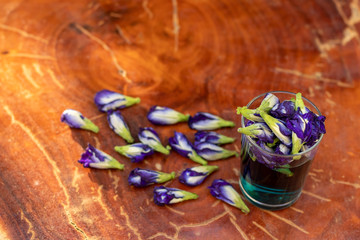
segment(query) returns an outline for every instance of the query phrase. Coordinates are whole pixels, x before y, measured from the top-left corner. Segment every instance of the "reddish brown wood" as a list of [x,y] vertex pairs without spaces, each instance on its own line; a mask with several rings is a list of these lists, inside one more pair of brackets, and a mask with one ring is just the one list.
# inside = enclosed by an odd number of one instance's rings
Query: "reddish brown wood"
[[[359,145],[360,71],[360,9],[358,0],[310,1],[255,0],[197,1],[98,0],[59,1],[30,0],[26,1],[0,0],[0,79],[1,83],[0,112],[0,239],[265,239],[358,239],[360,235],[360,180]],[[105,88],[141,98],[141,104],[122,111],[133,134],[137,133],[139,127],[152,126],[145,117],[149,108],[156,104],[167,106],[192,115],[198,111],[207,111],[234,121],[240,126],[235,110],[259,94],[271,90],[284,90],[302,93],[317,105],[326,117],[327,132],[312,167],[301,197],[292,208],[275,212],[268,212],[249,205],[251,212],[247,215],[213,198],[206,187],[216,178],[228,179],[239,192],[238,183],[240,159],[234,158],[217,162],[221,169],[207,179],[204,185],[194,188],[184,187],[176,179],[167,185],[198,193],[200,199],[166,207],[157,207],[151,199],[153,187],[135,189],[127,185],[127,176],[134,166],[176,172],[195,164],[173,152],[167,157],[157,153],[140,164],[132,164],[113,150],[114,145],[126,144],[108,128],[105,115],[100,113],[93,103],[94,93]],[[84,169],[77,161],[88,142],[109,153],[125,164],[125,171]],[[98,134],[70,129],[60,122],[60,115],[65,108],[77,109],[93,120],[101,129]],[[165,144],[175,130],[183,132],[192,139],[194,131],[182,123],[175,126],[162,127],[154,126]],[[218,130],[222,133],[239,139],[227,149],[240,149],[239,135],[235,128]]]

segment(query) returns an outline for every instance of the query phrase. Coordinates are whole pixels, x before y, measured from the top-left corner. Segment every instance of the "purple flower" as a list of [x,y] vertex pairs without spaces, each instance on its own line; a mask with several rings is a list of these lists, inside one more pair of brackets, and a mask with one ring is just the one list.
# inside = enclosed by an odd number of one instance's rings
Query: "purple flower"
[[307,114],[302,115],[310,129],[310,131],[309,129],[310,134],[308,134],[304,141],[305,141],[307,146],[311,146],[315,144],[319,139],[321,135],[326,133],[324,122],[326,118],[326,117],[321,115],[319,116],[312,112],[305,113]]
[[99,110],[103,112],[108,112],[106,111],[120,109],[131,106],[132,105],[140,102],[140,98],[134,98],[117,93],[112,91],[106,90],[102,90],[98,92],[97,92],[94,98],[94,101]]
[[131,135],[129,128],[120,112],[118,111],[110,111],[112,110],[108,111],[107,119],[110,127],[116,134],[120,136],[128,143],[133,143],[134,141],[133,137]]
[[295,103],[292,101],[288,101],[286,100],[282,102],[275,105],[270,111],[270,115],[271,115],[276,118],[285,120],[291,117],[295,114],[296,110],[295,109]]
[[204,142],[206,142],[220,145],[223,144],[231,143],[235,141],[235,139],[230,137],[225,136],[215,132],[209,131],[211,132],[205,131],[199,131],[195,133],[195,143]]
[[274,95],[270,93],[267,93],[262,101],[260,105],[256,110],[259,111],[263,111],[267,113],[277,104],[280,103],[279,99]]
[[203,142],[202,142],[195,145],[195,149],[197,153],[198,154],[203,158],[209,161],[211,161],[228,158],[232,156],[238,156],[237,152],[235,151],[231,151],[223,148],[217,145],[211,143]]
[[173,137],[169,138],[169,143],[172,148],[173,149],[181,155],[203,165],[207,165],[207,161],[202,158],[198,155],[190,142],[186,137],[184,134],[175,131]]
[[185,115],[179,112],[167,107],[166,107],[155,106],[151,107],[148,113],[147,117],[150,122],[156,125],[170,125],[175,124],[180,122],[184,122],[188,121],[189,117],[189,115]]
[[136,187],[144,187],[157,183],[162,183],[166,182],[175,178],[175,172],[170,173],[166,173],[145,169],[136,168],[131,171],[129,175],[128,180],[129,185],[132,185]]
[[290,136],[292,132],[285,126],[285,123],[278,119],[277,119],[262,111],[260,111],[260,114],[261,116],[264,120],[267,125],[281,142],[288,146],[290,146],[292,142],[291,143],[291,138],[288,136]]
[[267,125],[267,124],[259,122],[260,123],[254,123],[246,127],[242,128],[238,128],[238,132],[242,133],[243,134],[248,135],[251,137],[260,139],[260,140],[265,142],[270,143],[274,141],[275,137],[274,133],[271,131]]
[[88,144],[88,146],[85,151],[82,155],[80,160],[77,162],[82,163],[84,167],[88,167],[102,169],[108,169],[112,168],[121,170],[124,169],[124,165],[119,163],[116,159],[102,151],[99,150],[92,146],[93,145]]
[[257,110],[253,109],[247,109],[249,108],[245,106],[243,107],[237,107],[237,114],[240,115],[240,114],[244,116],[243,117],[249,120],[256,122],[264,122],[264,121],[260,115],[261,114],[257,113]]
[[146,128],[140,128],[140,130],[138,134],[139,139],[142,143],[147,145],[156,151],[160,152],[167,155],[170,153],[169,149],[171,148],[168,145],[166,149],[161,143],[159,136],[155,130],[153,128],[149,127],[144,127]]
[[273,151],[277,154],[286,155],[290,154],[290,147],[289,149],[286,145],[282,144],[278,144],[280,145],[277,145],[275,151]]
[[146,157],[151,155],[154,153],[153,149],[146,145],[142,143],[134,143],[134,144],[122,146],[115,146],[114,149],[117,152],[131,159],[131,162],[136,163],[141,161]]
[[224,180],[220,179],[215,179],[209,189],[210,189],[210,193],[216,198],[225,202],[233,206],[238,208],[243,212],[246,214],[250,212],[249,208],[248,208],[242,200],[239,194],[232,186],[232,185]]
[[185,169],[181,174],[179,178],[179,181],[184,184],[190,186],[197,186],[201,184],[205,179],[205,178],[218,169],[218,166],[212,166],[209,165],[205,166],[198,166],[190,168]]
[[186,201],[186,200],[197,199],[198,195],[194,193],[189,192],[179,189],[173,188],[169,188],[162,186],[158,187],[154,187],[154,201],[157,205],[161,206]]
[[224,127],[234,127],[235,125],[232,121],[228,121],[221,118],[215,115],[208,113],[203,112],[199,112],[194,115],[195,116],[190,116],[188,123],[188,124],[191,129],[200,130],[213,130]]
[[63,122],[70,126],[72,128],[78,128],[92,131],[96,133],[99,131],[99,128],[87,118],[85,117],[79,112],[75,110],[71,109],[67,109],[62,113],[61,118],[61,122]]

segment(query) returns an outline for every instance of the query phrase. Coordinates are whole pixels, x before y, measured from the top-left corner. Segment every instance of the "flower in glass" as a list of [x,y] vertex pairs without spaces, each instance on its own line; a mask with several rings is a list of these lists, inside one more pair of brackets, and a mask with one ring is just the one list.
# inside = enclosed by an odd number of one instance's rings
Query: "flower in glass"
[[94,101],[99,110],[103,112],[106,112],[110,110],[113,110],[125,108],[140,102],[140,98],[135,98],[123,95],[119,93],[108,90],[105,89],[98,92],[96,94],[94,98]]
[[82,115],[80,112],[72,109],[67,109],[62,113],[61,118],[61,122],[63,122],[65,123],[72,128],[76,128],[93,131],[93,132],[97,133],[99,130],[99,128],[90,120]]
[[120,169],[120,170],[124,169],[124,165],[119,163],[116,159],[104,152],[96,148],[89,144],[85,151],[82,155],[80,160],[77,162],[82,163],[84,167],[88,167],[102,169],[112,169],[110,168],[116,169]]
[[131,171],[129,175],[128,180],[129,185],[132,185],[136,187],[144,187],[157,183],[163,183],[171,180],[175,178],[175,172],[167,173],[152,170],[136,168]]
[[246,127],[240,128],[238,128],[238,132],[243,134],[248,135],[253,138],[257,138],[264,142],[271,143],[274,141],[275,137],[274,133],[270,130],[268,126],[264,123],[258,122],[260,123],[254,123]]
[[154,202],[158,205],[160,206],[172,204],[182,202],[187,200],[196,199],[198,198],[198,195],[190,192],[175,188],[169,188],[162,186],[158,187],[154,187]]
[[268,114],[263,111],[259,111],[261,116],[264,120],[267,125],[281,142],[288,146],[290,146],[292,142],[290,137],[291,135],[291,130],[288,129],[283,121],[280,120],[275,118]]

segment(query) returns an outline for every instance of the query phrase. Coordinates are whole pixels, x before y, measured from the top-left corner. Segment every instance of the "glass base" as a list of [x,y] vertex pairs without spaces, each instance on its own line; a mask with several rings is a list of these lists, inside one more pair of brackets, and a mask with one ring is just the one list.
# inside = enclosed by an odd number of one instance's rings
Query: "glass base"
[[289,207],[297,201],[301,194],[301,190],[294,192],[287,192],[282,190],[263,187],[259,185],[255,185],[248,183],[245,179],[241,177],[239,181],[240,188],[243,194],[248,201],[254,205],[260,208],[268,210],[279,210],[284,209]]

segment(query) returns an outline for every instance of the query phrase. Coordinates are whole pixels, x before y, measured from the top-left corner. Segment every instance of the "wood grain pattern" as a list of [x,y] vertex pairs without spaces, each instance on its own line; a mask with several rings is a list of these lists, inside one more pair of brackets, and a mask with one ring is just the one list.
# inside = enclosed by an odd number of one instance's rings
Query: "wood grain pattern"
[[[360,235],[360,179],[359,146],[360,70],[360,4],[358,0],[329,1],[235,0],[214,1],[160,0],[97,0],[59,1],[32,0],[26,1],[0,0],[0,80],[1,84],[0,111],[0,239],[277,239],[358,239]],[[285,210],[273,212],[261,210],[248,204],[251,211],[246,217],[239,211],[213,198],[206,187],[217,177],[230,181],[239,192],[238,182],[240,159],[234,158],[217,162],[220,167],[202,186],[194,188],[185,187],[176,179],[167,185],[198,193],[199,199],[167,207],[157,207],[152,200],[152,187],[138,190],[127,185],[127,176],[133,168],[138,167],[177,172],[195,164],[175,153],[168,155],[155,154],[140,164],[133,164],[113,150],[114,145],[125,145],[124,141],[109,129],[105,115],[98,111],[93,102],[93,95],[98,91],[105,88],[141,98],[141,104],[122,110],[134,137],[140,127],[152,126],[145,117],[149,108],[156,104],[168,106],[185,113],[194,114],[199,111],[207,111],[234,121],[240,126],[239,118],[235,113],[236,107],[244,105],[255,96],[269,90],[284,90],[302,93],[316,104],[326,117],[327,133],[312,166],[301,197],[293,206]],[[88,142],[114,156],[125,165],[125,171],[84,169],[77,161]],[[82,112],[101,128],[98,134],[70,129],[60,122],[60,115],[65,108],[73,108]],[[154,126],[165,144],[175,130],[183,132],[192,140],[194,132],[185,124],[163,127]],[[234,128],[218,130],[223,134],[239,138]],[[239,139],[234,144],[228,145],[227,149],[240,149]]]

